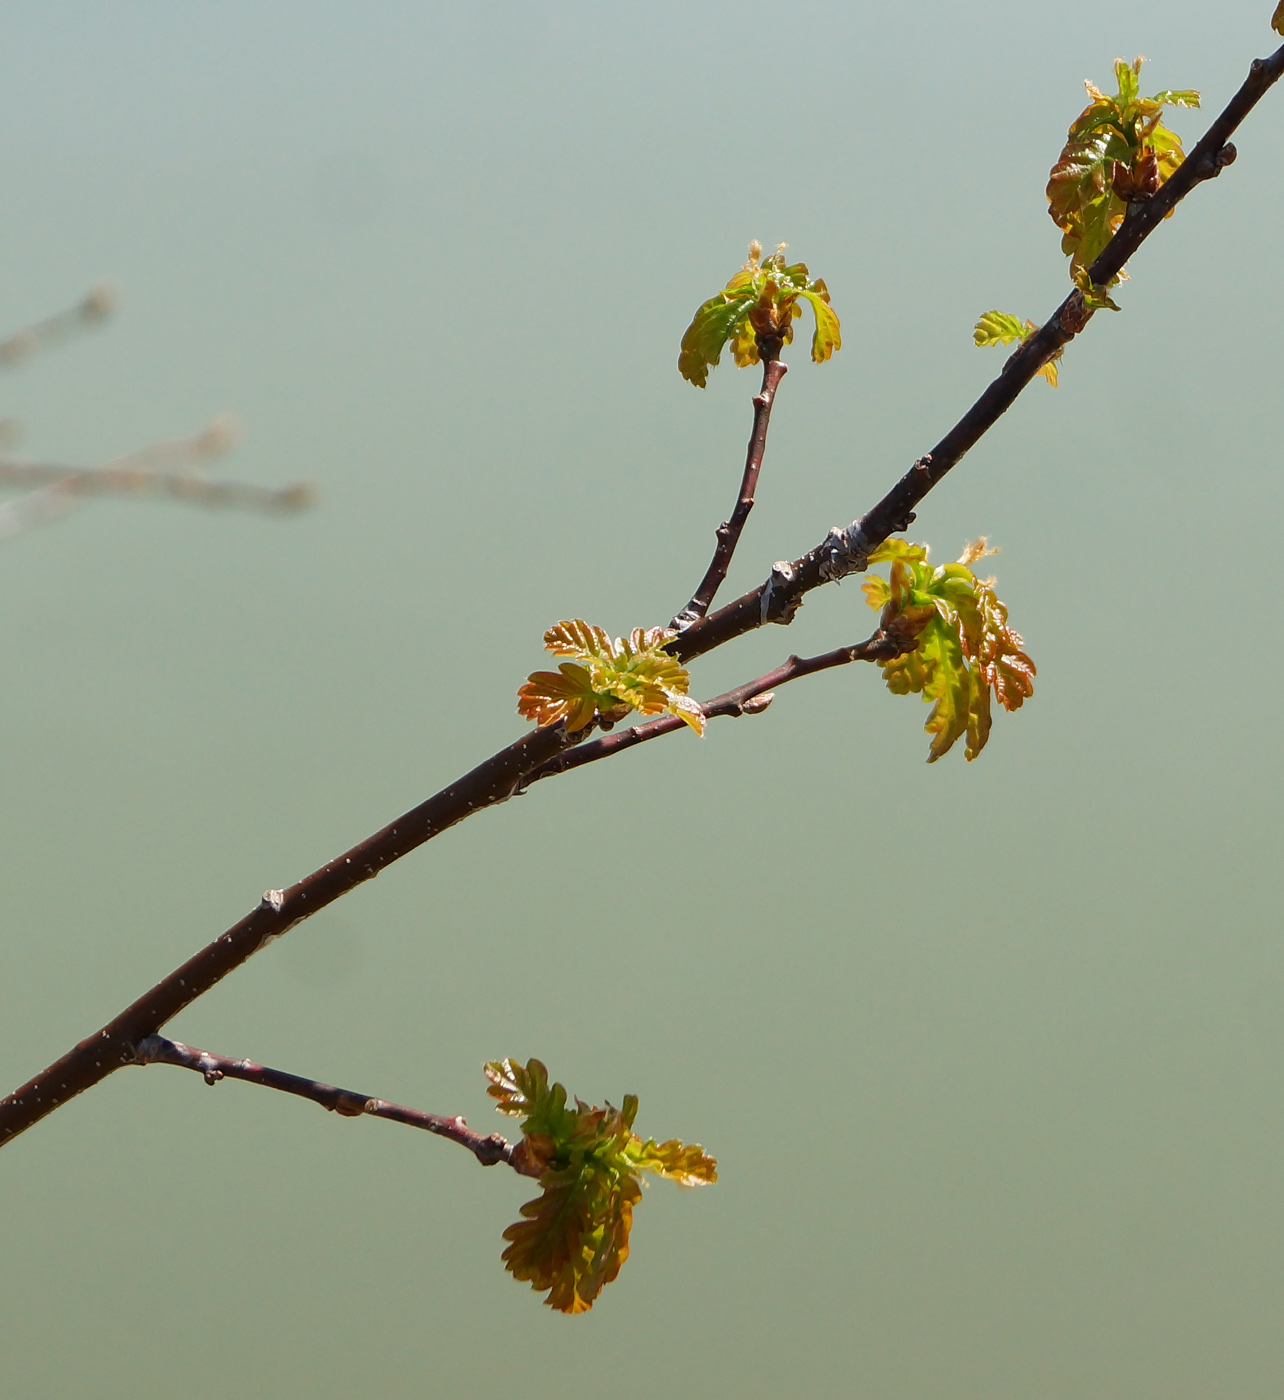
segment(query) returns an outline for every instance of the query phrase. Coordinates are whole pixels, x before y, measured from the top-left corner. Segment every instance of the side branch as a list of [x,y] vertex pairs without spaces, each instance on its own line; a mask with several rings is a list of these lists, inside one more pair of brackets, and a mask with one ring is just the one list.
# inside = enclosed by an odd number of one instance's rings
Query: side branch
[[[789,623],[807,591],[866,568],[869,554],[890,535],[905,531],[913,521],[915,507],[1002,416],[1047,361],[1085,327],[1090,315],[1077,288],[1064,300],[1046,323],[1022,344],[968,412],[871,510],[845,528],[834,527],[824,541],[798,560],[776,564],[768,581],[687,628],[668,648],[684,663],[768,622]],[[1131,205],[1124,222],[1088,273],[1095,285],[1107,284],[1181,198],[1198,184],[1215,177],[1235,156],[1228,139],[1284,71],[1283,46],[1267,59],[1254,60],[1247,79],[1175,173],[1151,200]]]
[[402,817],[286,890],[269,890],[256,908],[99,1030],[0,1102],[0,1147],[52,1111],[123,1066],[137,1062],[138,1043],[159,1031],[171,1018],[281,934],[363,882],[375,877],[388,865],[476,811],[508,800],[526,774],[571,743],[560,725],[531,731]]
[[538,1176],[519,1151],[519,1144],[511,1144],[499,1134],[484,1135],[468,1128],[464,1117],[435,1115],[267,1067],[246,1059],[231,1059],[154,1035],[144,1038],[137,1047],[135,1064],[170,1064],[200,1073],[211,1087],[224,1078],[236,1079],[307,1099],[344,1117],[370,1116],[409,1125],[449,1139],[469,1149],[484,1167],[503,1162],[521,1174]]
[[[578,739],[556,724],[530,732],[381,831],[286,890],[269,890],[254,910],[93,1035],[0,1102],[0,1146],[73,1097],[124,1065],[138,1063],[139,1044],[273,939],[471,813],[506,800]],[[698,618],[668,645],[677,658],[686,662],[768,622],[788,622],[809,590],[866,568],[870,552],[892,534],[909,528],[915,507],[1007,409],[1050,356],[1084,327],[1089,315],[1077,288],[1045,325],[1027,339],[964,417],[871,511],[844,529],[835,527],[821,544],[796,561],[776,564],[766,583],[710,615]],[[1163,212],[1201,181],[1215,176],[1231,158],[1228,138],[1284,69],[1284,46],[1268,60],[1255,60],[1248,79],[1167,185],[1141,210],[1131,209],[1119,231],[1089,272],[1098,284],[1107,281],[1156,226]],[[859,648],[846,648],[806,661],[793,658],[780,671],[709,703],[720,713],[751,713],[773,684],[863,657]],[[599,757],[657,736],[681,722],[667,717],[583,746]]]
[[739,494],[731,517],[718,528],[714,555],[703,579],[690,601],[671,621],[670,626],[681,631],[706,615],[713,599],[725,578],[742,532],[754,504],[756,488],[764,455],[767,434],[775,393],[788,368],[780,357],[782,342],[778,339],[766,339],[759,345],[763,366],[763,376],[761,390],[753,399],[754,417]]
[[[916,638],[903,631],[899,632],[893,626],[877,632],[864,642],[808,658],[792,655],[776,669],[702,704],[701,709],[706,719],[725,716],[734,717],[762,713],[771,703],[776,688],[793,680],[825,670],[859,661],[887,660],[914,649]],[[663,716],[626,729],[612,732],[561,753],[531,772],[521,785],[523,791],[535,782],[585,765],[685,727],[684,721],[674,716]]]

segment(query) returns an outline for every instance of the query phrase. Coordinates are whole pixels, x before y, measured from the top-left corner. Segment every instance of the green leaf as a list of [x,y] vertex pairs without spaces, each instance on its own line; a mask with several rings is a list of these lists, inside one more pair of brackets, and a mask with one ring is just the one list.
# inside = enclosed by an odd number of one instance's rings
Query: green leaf
[[982,314],[978,320],[974,329],[974,344],[979,347],[1011,343],[1015,341],[1024,341],[1028,335],[1027,323],[1010,314],[993,310]]
[[[1029,320],[1022,321],[1013,315],[995,310],[981,314],[974,329],[974,343],[978,348],[1011,343],[1015,341],[1024,342],[1038,328],[1035,323]],[[1058,384],[1058,363],[1063,355],[1061,347],[1037,371],[1053,388]]]
[[817,280],[813,285],[813,289],[805,289],[801,293],[811,304],[815,319],[815,327],[811,352],[813,361],[818,364],[830,359],[835,351],[841,348],[841,331],[839,319],[831,307],[829,295],[822,280]]
[[631,1132],[639,1101],[628,1094],[621,1109],[591,1107],[579,1100],[568,1109],[566,1089],[561,1084],[550,1084],[544,1064],[532,1058],[526,1065],[507,1059],[486,1064],[489,1091],[501,1113],[524,1117],[518,1160],[539,1170],[541,1194],[521,1207],[522,1219],[504,1231],[503,1261],[514,1277],[547,1294],[546,1304],[565,1313],[587,1312],[605,1285],[614,1280],[628,1256],[634,1205],[641,1199],[639,1171],[649,1170],[688,1186],[716,1182],[716,1162],[699,1147],[672,1140],[658,1145]]
[[717,1161],[705,1152],[698,1144],[684,1144],[675,1138],[658,1145],[650,1138],[643,1144],[635,1135],[627,1152],[641,1169],[653,1171],[666,1178],[686,1186],[713,1184],[717,1179]]
[[718,294],[701,304],[683,336],[677,365],[682,376],[697,387],[706,387],[708,370],[719,363],[722,349],[729,343],[736,363],[742,367],[760,362],[760,344],[764,339],[786,344],[793,340],[793,322],[800,314],[799,297],[810,302],[816,321],[812,344],[812,359],[820,364],[842,346],[839,320],[830,303],[830,295],[823,279],[811,279],[805,263],[785,265],[782,243],[775,254],[763,258],[761,245],[755,241],[750,246],[749,259]]
[[597,718],[613,724],[634,709],[644,715],[667,713],[682,719],[695,732],[703,735],[705,720],[701,706],[688,695],[689,673],[664,647],[677,633],[665,628],[634,629],[628,638],[612,640],[604,630],[577,619],[558,623],[544,634],[545,647],[558,655],[576,657],[575,661],[561,663],[558,672],[533,672],[518,693],[518,713],[544,726],[564,721],[568,732],[576,732]]
[[1073,281],[1081,294],[1085,308],[1091,311],[1106,309],[1118,312],[1120,308],[1109,295],[1109,287],[1093,283],[1086,265],[1074,270]]
[[870,555],[870,564],[891,563],[890,579],[871,577],[861,585],[870,606],[882,609],[881,627],[916,643],[911,650],[880,663],[888,689],[895,694],[919,694],[933,706],[924,729],[932,736],[928,762],[937,761],[966,733],[966,757],[972,761],[986,745],[991,727],[990,694],[1007,710],[1017,709],[1033,692],[1034,664],[1022,649],[1023,639],[1009,626],[1007,609],[994,592],[993,579],[979,579],[971,566],[992,552],[983,538],[970,546],[956,562],[932,568],[926,547],[891,538]]
[[719,363],[723,347],[745,321],[749,309],[757,299],[756,293],[749,291],[730,296],[725,292],[718,294],[701,305],[682,339],[678,367],[683,377],[697,387],[706,387],[708,370]]
[[1109,97],[1091,84],[1085,84],[1092,102],[1069,127],[1067,142],[1050,173],[1047,188],[1050,215],[1063,232],[1062,249],[1072,260],[1072,273],[1095,262],[1124,218],[1129,202],[1151,198],[1185,159],[1179,137],[1160,121],[1166,105],[1199,106],[1199,94],[1193,90],[1165,90],[1145,99],[1139,95],[1140,58],[1130,65],[1119,59],[1114,65],[1119,92]]

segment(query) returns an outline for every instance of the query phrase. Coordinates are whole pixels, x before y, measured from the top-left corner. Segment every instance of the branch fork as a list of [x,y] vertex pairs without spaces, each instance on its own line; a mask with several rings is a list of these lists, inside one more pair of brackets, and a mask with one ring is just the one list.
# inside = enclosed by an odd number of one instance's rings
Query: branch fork
[[[276,892],[103,1027],[0,1102],[0,1146],[123,1065],[162,1062],[262,1083],[320,1101],[317,1091],[332,1095],[331,1107],[363,1105],[358,1112],[414,1124],[463,1143],[479,1157],[511,1161],[512,1151],[461,1126],[461,1120],[434,1117],[327,1086],[164,1041],[157,1032],[176,1014],[282,933],[456,823],[542,779],[671,731],[683,721],[666,716],[586,742],[555,724],[527,733],[385,828],[289,888]],[[1007,410],[1053,352],[1073,338],[1058,319],[1072,299],[1068,296],[1060,309],[1030,336],[962,418],[872,509],[843,530],[836,529],[799,560],[776,564],[768,581],[710,614],[709,607],[724,576],[752,505],[774,394],[785,371],[776,353],[764,356],[763,388],[754,400],[754,423],[739,497],[701,586],[672,624],[680,631],[667,648],[683,664],[771,621],[787,621],[808,591],[866,566],[870,552],[914,520],[914,509]],[[1268,59],[1255,61],[1249,76],[1179,169],[1139,211],[1130,212],[1089,273],[1093,285],[1107,285],[1169,210],[1200,181],[1211,177],[1234,158],[1230,136],[1284,70],[1284,45]],[[908,651],[907,639],[888,627],[864,643],[808,659],[791,657],[782,667],[704,705],[705,716],[757,714],[780,684],[829,667]]]

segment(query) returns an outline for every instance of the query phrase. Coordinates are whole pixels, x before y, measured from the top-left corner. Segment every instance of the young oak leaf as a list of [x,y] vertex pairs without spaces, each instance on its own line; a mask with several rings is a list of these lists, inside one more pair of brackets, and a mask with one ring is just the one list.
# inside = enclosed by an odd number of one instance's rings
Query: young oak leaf
[[1185,158],[1179,137],[1160,121],[1166,105],[1199,107],[1199,93],[1192,90],[1164,90],[1147,99],[1140,96],[1138,82],[1143,59],[1139,58],[1131,65],[1116,59],[1117,94],[1109,97],[1089,82],[1084,83],[1092,102],[1069,127],[1067,142],[1051,170],[1046,191],[1050,216],[1063,232],[1062,251],[1072,258],[1072,273],[1095,262],[1122,221],[1131,202],[1151,198]]
[[650,1138],[643,1144],[635,1136],[626,1151],[641,1169],[653,1171],[684,1186],[692,1186],[715,1183],[717,1179],[717,1161],[696,1144],[685,1144],[674,1138],[658,1145]]
[[957,562],[932,568],[926,548],[900,539],[889,539],[870,556],[870,563],[891,563],[889,579],[873,576],[861,585],[870,606],[882,610],[881,625],[916,641],[913,649],[881,663],[888,689],[897,694],[917,693],[933,706],[924,729],[932,736],[928,762],[935,762],[966,734],[966,759],[973,760],[986,745],[991,727],[990,694],[1006,709],[1015,710],[1033,694],[1034,663],[1022,649],[1023,639],[1008,623],[1008,610],[994,592],[994,579],[980,580],[970,566],[993,552],[983,538],[967,548]]
[[735,361],[741,368],[759,362],[762,341],[793,342],[793,322],[801,315],[800,298],[811,306],[815,324],[811,347],[812,361],[822,363],[841,347],[841,326],[824,279],[812,279],[805,264],[786,265],[782,243],[774,254],[763,259],[761,243],[751,242],[748,262],[730,280],[724,289],[699,307],[682,338],[678,366],[683,377],[697,387],[706,387],[708,370],[719,363],[723,347],[730,343]]
[[1277,6],[1272,17],[1271,26],[1274,31],[1284,36],[1284,0],[1280,0],[1280,2]]
[[634,1205],[641,1199],[639,1171],[650,1170],[690,1186],[716,1181],[716,1162],[699,1147],[672,1140],[657,1146],[653,1140],[642,1141],[631,1129],[639,1106],[635,1095],[626,1096],[621,1109],[591,1107],[577,1099],[571,1110],[564,1086],[549,1083],[546,1067],[534,1058],[524,1065],[508,1059],[487,1064],[485,1070],[499,1111],[524,1118],[518,1159],[540,1170],[541,1195],[521,1206],[522,1219],[505,1230],[503,1261],[514,1277],[547,1294],[546,1304],[565,1313],[587,1312],[605,1285],[614,1280],[628,1256]]
[[[1039,327],[1028,319],[1022,322],[1017,317],[995,310],[981,314],[974,329],[974,343],[978,348],[1017,342],[1023,343]],[[1058,365],[1065,347],[1060,347],[1037,371],[1054,388],[1058,383]]]
[[518,713],[545,726],[564,720],[568,732],[577,732],[598,717],[608,727],[635,709],[642,715],[666,713],[679,717],[698,734],[703,734],[705,720],[701,706],[688,695],[689,673],[663,646],[677,634],[663,628],[633,629],[628,638],[611,639],[604,630],[577,619],[560,622],[544,634],[545,647],[556,655],[576,658],[560,664],[558,672],[533,672],[518,693]]

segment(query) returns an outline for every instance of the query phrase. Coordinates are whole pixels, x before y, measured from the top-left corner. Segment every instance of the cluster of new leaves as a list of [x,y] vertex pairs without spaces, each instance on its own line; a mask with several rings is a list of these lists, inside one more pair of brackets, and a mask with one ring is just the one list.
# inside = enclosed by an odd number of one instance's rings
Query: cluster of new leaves
[[967,734],[966,759],[975,759],[987,741],[991,725],[990,691],[1005,709],[1016,710],[1033,692],[1034,663],[1022,650],[1022,637],[1009,626],[1007,608],[994,593],[994,579],[980,580],[970,566],[990,553],[984,537],[968,548],[957,562],[933,568],[928,561],[928,548],[891,538],[870,555],[870,564],[891,562],[890,580],[874,576],[861,585],[871,607],[882,609],[881,626],[917,637],[914,650],[880,663],[889,689],[896,694],[918,693],[934,705],[924,728],[932,737],[928,762],[941,758],[963,734]]
[[586,1312],[606,1284],[614,1280],[628,1255],[633,1208],[641,1196],[640,1172],[651,1171],[687,1186],[713,1183],[717,1180],[716,1161],[697,1145],[641,1139],[631,1131],[639,1100],[626,1095],[621,1109],[591,1107],[577,1099],[571,1108],[562,1084],[550,1084],[545,1066],[534,1058],[524,1065],[507,1059],[486,1064],[485,1071],[499,1112],[522,1119],[523,1141],[517,1146],[517,1164],[539,1176],[542,1194],[521,1207],[523,1219],[503,1232],[509,1243],[502,1256],[508,1271],[537,1291],[547,1291],[546,1304],[564,1313]]
[[[1035,323],[1027,319],[1023,322],[1011,314],[993,310],[982,314],[974,329],[974,344],[979,347],[1007,344],[1014,342],[1022,343],[1038,328]],[[1042,365],[1038,371],[1053,388],[1058,384],[1058,365],[1064,346]]]
[[719,363],[722,349],[730,341],[735,362],[742,367],[759,362],[761,341],[768,340],[787,343],[793,340],[793,321],[801,315],[800,298],[810,303],[816,321],[811,350],[813,362],[822,363],[841,347],[840,321],[830,304],[830,295],[823,279],[811,279],[806,264],[785,265],[782,243],[774,254],[762,259],[762,245],[755,240],[750,246],[748,262],[727,282],[725,289],[701,305],[682,339],[678,365],[681,375],[697,387],[706,387],[708,370]]
[[558,623],[544,634],[544,646],[556,655],[576,658],[560,664],[558,672],[540,671],[532,674],[518,692],[518,713],[545,726],[565,719],[567,732],[575,732],[598,718],[606,729],[635,709],[644,715],[666,713],[679,717],[699,734],[703,734],[705,720],[700,705],[688,696],[689,674],[663,646],[677,634],[665,628],[633,629],[629,637],[612,640],[604,630],[577,619]]
[[1139,95],[1139,74],[1144,59],[1139,58],[1131,65],[1116,59],[1117,94],[1109,97],[1089,82],[1084,83],[1092,101],[1069,128],[1068,139],[1050,175],[1046,190],[1050,215],[1063,232],[1062,251],[1072,258],[1072,275],[1093,264],[1125,216],[1129,203],[1151,198],[1185,159],[1179,137],[1160,121],[1165,105],[1198,107],[1200,94],[1192,90],[1165,90],[1145,99]]

